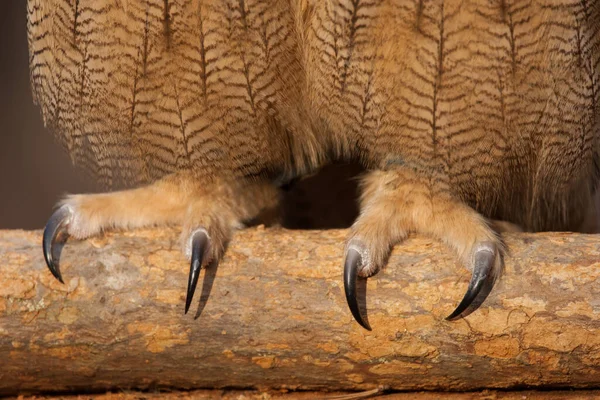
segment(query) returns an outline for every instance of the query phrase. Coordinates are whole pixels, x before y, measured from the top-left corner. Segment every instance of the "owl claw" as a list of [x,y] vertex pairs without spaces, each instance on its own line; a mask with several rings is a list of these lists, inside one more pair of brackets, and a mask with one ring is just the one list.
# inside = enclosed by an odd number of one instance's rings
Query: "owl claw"
[[494,265],[495,267],[496,255],[494,249],[484,248],[476,251],[474,259],[474,264],[473,273],[467,291],[462,300],[455,310],[445,319],[449,321],[453,321],[457,319],[468,315],[479,308],[479,307],[487,297],[495,282]]
[[68,238],[67,227],[70,222],[72,214],[71,210],[67,205],[63,205],[55,211],[49,219],[45,227],[43,235],[43,252],[46,263],[53,276],[62,283],[64,282],[60,272],[59,265],[60,253],[64,244]]
[[205,252],[209,239],[205,230],[199,230],[194,233],[191,240],[191,249],[192,251],[186,299],[185,312],[187,314],[196,288],[200,272],[203,262]]
[[362,262],[362,258],[358,251],[352,248],[347,251],[344,269],[344,285],[347,303],[353,316],[358,323],[364,328],[371,331],[371,328],[367,321],[361,315],[357,299],[356,284],[356,279]]

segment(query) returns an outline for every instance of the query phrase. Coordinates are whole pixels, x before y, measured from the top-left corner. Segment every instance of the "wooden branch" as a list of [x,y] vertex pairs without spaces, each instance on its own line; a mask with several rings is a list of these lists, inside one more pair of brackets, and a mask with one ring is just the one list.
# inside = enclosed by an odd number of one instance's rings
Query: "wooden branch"
[[156,400],[286,400],[416,400],[539,400],[599,400],[600,392],[596,390],[563,390],[541,391],[526,390],[506,391],[496,391],[486,390],[474,392],[403,392],[372,394],[373,390],[357,392],[330,392],[271,390],[262,391],[258,390],[215,389],[211,390],[144,392],[135,391],[99,393],[87,393],[83,396],[75,394],[47,395],[43,396],[21,397],[15,400]]
[[80,242],[70,241],[63,250],[62,269],[66,284],[60,285],[47,270],[42,257],[40,232],[0,231],[0,395],[41,391],[84,391],[123,388],[283,388],[309,390],[367,390],[384,384],[398,390],[465,390],[481,388],[511,388],[524,386],[588,388],[597,387],[600,381],[600,241],[597,235],[552,234],[523,234],[505,237],[511,253],[507,258],[505,273],[481,309],[464,320],[450,323],[444,320],[464,294],[470,275],[442,244],[415,237],[396,247],[387,269],[368,281],[366,303],[373,332],[366,332],[352,320],[343,296],[342,251],[346,231],[303,231],[267,230],[256,227],[237,233],[222,264],[202,275],[190,315],[183,314],[188,265],[179,251],[176,231],[168,229],[115,234]]

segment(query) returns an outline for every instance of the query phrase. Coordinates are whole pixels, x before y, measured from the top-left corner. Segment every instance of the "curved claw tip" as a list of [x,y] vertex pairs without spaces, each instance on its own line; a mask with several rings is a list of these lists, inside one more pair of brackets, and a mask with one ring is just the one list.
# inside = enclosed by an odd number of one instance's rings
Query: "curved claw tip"
[[208,234],[202,230],[193,234],[192,241],[192,252],[188,282],[185,309],[185,315],[188,312],[197,284],[203,260],[206,247],[208,243]]
[[71,210],[65,205],[56,210],[49,219],[45,227],[43,235],[43,243],[42,243],[44,258],[49,269],[53,276],[62,283],[64,283],[59,267],[60,253],[62,248],[68,237],[66,229],[70,221],[71,214]]
[[356,286],[356,281],[359,269],[362,262],[362,259],[359,253],[353,249],[349,249],[346,256],[344,271],[344,284],[346,299],[350,310],[355,320],[364,328],[370,331],[372,330],[369,324],[361,315],[357,299]]
[[487,250],[481,250],[476,253],[473,274],[466,292],[463,298],[457,307],[445,320],[453,321],[466,316],[478,309],[492,289],[495,278],[493,272],[496,256],[495,252]]

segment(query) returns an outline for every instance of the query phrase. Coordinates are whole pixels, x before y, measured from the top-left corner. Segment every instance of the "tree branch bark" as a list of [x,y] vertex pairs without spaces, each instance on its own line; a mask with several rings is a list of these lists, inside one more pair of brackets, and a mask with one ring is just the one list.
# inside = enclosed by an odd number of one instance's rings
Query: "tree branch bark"
[[222,263],[203,272],[189,316],[183,314],[188,265],[179,251],[176,230],[167,229],[111,234],[81,242],[71,241],[64,248],[61,267],[66,284],[59,284],[47,270],[42,257],[40,232],[0,231],[0,395],[44,391],[81,391],[134,388],[283,388],[309,390],[367,390],[384,384],[398,390],[468,390],[484,388],[547,387],[594,388],[600,381],[600,241],[598,235],[554,234],[522,234],[505,236],[509,252],[504,273],[482,308],[462,321],[448,322],[444,320],[464,294],[470,275],[445,246],[422,238],[411,238],[396,248],[387,268],[366,284],[366,305],[373,332],[364,331],[352,319],[345,302],[342,278],[342,251],[346,231],[292,231],[256,228],[237,233]]

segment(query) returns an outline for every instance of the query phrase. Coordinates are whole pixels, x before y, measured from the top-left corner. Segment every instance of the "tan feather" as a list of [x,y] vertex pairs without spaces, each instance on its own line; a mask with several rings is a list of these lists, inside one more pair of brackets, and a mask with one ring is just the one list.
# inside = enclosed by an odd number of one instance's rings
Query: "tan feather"
[[223,176],[234,179],[287,178],[319,167],[332,158],[358,159],[369,169],[387,169],[402,166],[420,170],[436,188],[446,190],[485,215],[516,222],[528,229],[568,229],[579,223],[598,180],[600,109],[600,0],[451,0],[441,1],[341,0],[314,1],[302,0],[28,0],[28,19],[32,89],[46,122],[70,154],[74,162],[92,171],[108,186],[123,181],[131,186],[153,181],[179,171],[191,171],[202,177]]

